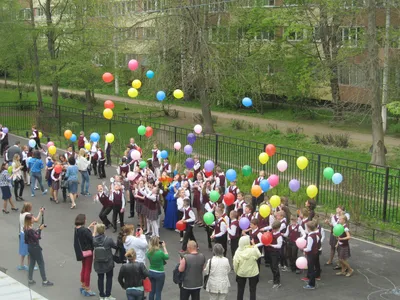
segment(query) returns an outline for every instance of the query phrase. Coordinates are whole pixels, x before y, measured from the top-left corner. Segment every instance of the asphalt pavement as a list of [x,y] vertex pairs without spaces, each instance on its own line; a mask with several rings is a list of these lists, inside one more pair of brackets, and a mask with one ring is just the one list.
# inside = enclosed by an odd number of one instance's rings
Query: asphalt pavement
[[[303,276],[288,272],[281,272],[281,280],[282,286],[275,291],[268,282],[272,277],[271,270],[261,266],[260,283],[257,287],[257,299],[330,299],[340,300],[353,299],[400,299],[400,252],[389,248],[376,245],[353,238],[350,242],[352,256],[349,261],[355,271],[353,276],[349,278],[335,275],[336,271],[329,266],[322,266],[322,281],[317,282],[317,289],[309,291],[303,289],[304,282],[299,279]],[[47,226],[43,232],[41,241],[48,279],[56,284],[52,287],[42,287],[39,271],[35,271],[34,278],[39,284],[32,286],[33,290],[48,299],[53,300],[81,299],[86,298],[79,293],[81,263],[76,261],[73,245],[74,219],[78,213],[86,213],[88,224],[92,221],[99,221],[98,214],[101,208],[101,204],[93,202],[93,196],[86,197],[80,195],[77,201],[77,209],[71,210],[69,202],[57,204],[49,201],[49,196],[36,191],[36,197],[31,198],[29,187],[25,187],[23,198],[33,203],[33,214],[37,213],[40,207],[45,207],[45,222]],[[0,267],[7,269],[7,274],[27,286],[27,271],[17,271],[17,266],[19,262],[18,247],[18,222],[19,213],[11,212],[7,215],[0,215]],[[179,300],[179,287],[172,282],[172,272],[179,259],[178,251],[180,250],[179,235],[175,232],[161,228],[160,233],[161,239],[165,241],[171,258],[166,265],[166,279],[162,295],[164,299]],[[196,227],[194,232],[202,253],[208,258],[212,255],[207,248],[205,229]],[[115,265],[112,295],[118,299],[126,299],[125,293],[118,283],[117,276],[121,265]],[[236,290],[235,275],[231,271],[230,276],[231,286],[228,299],[236,299]],[[321,259],[322,265],[326,262],[329,254],[329,234],[327,234]],[[101,183],[93,174],[90,178],[90,191],[92,195],[96,193],[96,186]],[[91,277],[91,289],[97,293],[97,275],[93,269]],[[109,178],[116,173],[115,167],[106,167],[106,173]],[[138,221],[136,217],[132,219],[126,219],[127,224],[132,223],[136,225]],[[206,291],[202,290],[200,299],[209,299]],[[117,235],[110,230],[105,233],[116,240]],[[10,135],[10,144],[15,143],[16,137]],[[18,208],[22,208],[23,202],[15,202]],[[29,296],[21,296],[20,300],[29,300]],[[23,143],[27,143],[26,139],[17,137]],[[248,299],[248,288],[244,299]]]

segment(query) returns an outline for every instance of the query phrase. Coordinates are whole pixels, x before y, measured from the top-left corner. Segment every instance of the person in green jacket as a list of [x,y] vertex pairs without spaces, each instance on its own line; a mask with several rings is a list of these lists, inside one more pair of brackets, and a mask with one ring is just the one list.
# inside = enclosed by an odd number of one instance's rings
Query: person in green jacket
[[241,237],[239,241],[239,247],[236,251],[233,260],[233,264],[234,270],[236,274],[237,290],[237,300],[243,300],[244,292],[247,279],[249,280],[250,296],[250,300],[256,300],[256,289],[259,279],[259,270],[257,260],[262,256],[257,246],[253,245],[250,245],[250,237],[246,235]]
[[162,241],[160,243],[159,237],[153,236],[150,240],[150,246],[148,251],[146,255],[150,263],[149,270],[149,276],[151,283],[152,290],[149,295],[149,300],[161,300],[161,295],[165,281],[165,277],[164,266],[169,258],[168,252],[166,248],[166,243]]

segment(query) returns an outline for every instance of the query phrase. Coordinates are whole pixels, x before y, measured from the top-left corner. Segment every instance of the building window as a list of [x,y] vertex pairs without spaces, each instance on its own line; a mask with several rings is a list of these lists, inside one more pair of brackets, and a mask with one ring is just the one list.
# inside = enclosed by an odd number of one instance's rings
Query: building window
[[341,29],[342,33],[342,41],[345,46],[353,47],[357,47],[359,44],[362,38],[363,32],[363,28],[359,27],[344,27]]
[[350,65],[343,65],[339,66],[339,82],[341,85],[345,85],[362,87],[366,87],[367,83],[366,73],[362,65],[357,65],[354,64]]
[[275,0],[262,0],[262,5],[265,6],[275,6]]
[[267,30],[259,32],[256,34],[255,39],[259,41],[273,41],[275,38],[275,30],[273,29],[269,29],[271,30]]
[[136,0],[129,0],[131,1],[126,1],[126,9],[128,13],[133,12],[135,12],[137,8],[136,5]]
[[143,11],[155,11],[157,8],[157,0],[143,0]]
[[209,6],[209,11],[212,12],[226,12],[228,8],[228,4],[224,2],[216,2],[214,3],[210,3]]
[[155,28],[151,27],[145,27],[147,28],[143,28],[143,39],[150,40],[155,39],[156,37],[156,32]]
[[287,35],[287,40],[290,41],[302,41],[304,38],[304,31],[300,29],[301,30],[295,30],[289,31],[289,33]]
[[31,19],[31,10],[28,8],[24,8],[26,9],[21,9],[20,12],[20,19],[27,20]]

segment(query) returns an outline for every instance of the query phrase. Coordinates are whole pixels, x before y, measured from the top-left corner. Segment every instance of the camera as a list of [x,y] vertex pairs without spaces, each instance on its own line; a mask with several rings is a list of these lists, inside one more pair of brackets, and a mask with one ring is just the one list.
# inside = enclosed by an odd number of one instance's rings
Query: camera
[[164,242],[165,241],[159,241],[159,243],[161,246]]
[[111,177],[110,180],[111,183],[115,183],[113,182],[115,181],[113,177]]
[[46,208],[45,207],[41,207],[42,210],[46,210]]
[[138,233],[141,229],[142,228],[137,228],[136,230]]

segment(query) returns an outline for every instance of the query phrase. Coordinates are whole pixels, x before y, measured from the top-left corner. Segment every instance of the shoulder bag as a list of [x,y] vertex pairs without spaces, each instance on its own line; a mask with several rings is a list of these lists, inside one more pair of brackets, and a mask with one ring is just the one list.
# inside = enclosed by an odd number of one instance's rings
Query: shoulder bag
[[203,288],[206,289],[207,284],[211,270],[211,267],[212,263],[211,265],[212,258],[210,258],[209,263],[209,267],[208,274],[204,275],[203,280]]
[[93,256],[93,254],[92,250],[87,250],[83,251],[79,240],[79,237],[77,229],[76,230],[76,234],[79,246],[82,253],[82,255],[84,258],[88,257]]

